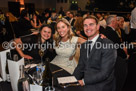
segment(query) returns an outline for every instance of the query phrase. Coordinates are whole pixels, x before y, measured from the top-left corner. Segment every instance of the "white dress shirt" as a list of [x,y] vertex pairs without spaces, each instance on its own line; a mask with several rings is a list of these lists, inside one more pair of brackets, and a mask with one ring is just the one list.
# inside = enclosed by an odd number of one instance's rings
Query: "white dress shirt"
[[130,28],[136,29],[136,7],[132,10],[131,14],[130,25],[131,25]]

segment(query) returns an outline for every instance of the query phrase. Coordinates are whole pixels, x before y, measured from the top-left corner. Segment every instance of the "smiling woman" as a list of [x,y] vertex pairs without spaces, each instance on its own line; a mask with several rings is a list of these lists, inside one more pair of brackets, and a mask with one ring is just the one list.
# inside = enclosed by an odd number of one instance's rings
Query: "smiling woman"
[[55,47],[54,47],[56,51],[57,55],[52,61],[51,63],[56,65],[62,68],[71,74],[72,74],[77,65],[77,63],[74,57],[73,59],[74,54],[75,56],[76,46],[78,44],[84,43],[87,40],[85,40],[79,37],[74,36],[74,35],[71,28],[70,23],[65,19],[61,19],[57,21],[56,27],[56,31],[54,39],[55,39]]
[[[50,25],[42,25],[40,29],[39,28],[40,33],[36,35],[31,35],[19,38],[15,40],[16,49],[20,55],[20,56],[25,58],[28,59],[33,59],[40,60],[41,58],[39,54],[39,50],[41,50],[41,48],[44,52],[43,61],[46,57],[50,56],[48,54],[52,55],[50,54],[52,53],[48,53],[51,47],[52,46],[48,46],[47,47],[47,43],[49,45],[49,44],[51,45],[52,43],[52,29]],[[17,47],[19,44],[23,45],[24,49],[23,47],[24,50],[22,52],[22,49]],[[27,47],[27,48],[24,47],[28,46]]]

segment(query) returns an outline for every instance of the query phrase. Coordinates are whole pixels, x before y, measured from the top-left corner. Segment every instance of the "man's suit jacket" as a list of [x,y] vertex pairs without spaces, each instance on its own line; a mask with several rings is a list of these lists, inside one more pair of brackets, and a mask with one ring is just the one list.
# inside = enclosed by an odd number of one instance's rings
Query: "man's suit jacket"
[[[113,44],[118,43],[116,44],[121,44],[121,41],[116,32],[117,31],[114,31],[111,27],[107,26],[104,33],[103,34],[109,39],[115,43]],[[117,53],[118,57],[119,55],[120,57],[125,59],[127,57],[123,49],[119,48],[118,47]]]
[[74,72],[74,76],[78,79],[76,80],[80,80],[84,79],[85,86],[84,87],[85,91],[115,91],[115,84],[114,71],[114,67],[116,60],[117,54],[115,49],[114,48],[108,49],[100,48],[101,44],[111,44],[112,42],[110,40],[106,39],[101,39],[100,36],[99,36],[96,42],[93,47],[89,56],[89,58],[87,58],[87,47],[86,49],[87,42],[81,45],[80,56],[79,62],[77,67]]
[[73,20],[69,20],[69,21],[72,27],[73,26],[74,26],[75,19],[71,19]]

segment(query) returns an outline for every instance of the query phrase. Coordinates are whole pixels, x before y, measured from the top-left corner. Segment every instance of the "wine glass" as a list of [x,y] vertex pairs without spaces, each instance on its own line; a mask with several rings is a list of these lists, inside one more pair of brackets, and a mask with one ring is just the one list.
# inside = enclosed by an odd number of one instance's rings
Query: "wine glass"
[[41,63],[43,66],[43,62],[44,50],[40,49],[39,52],[39,54],[41,58]]
[[38,85],[41,85],[42,81],[42,73],[38,72],[34,72],[33,75],[34,80],[35,80]]

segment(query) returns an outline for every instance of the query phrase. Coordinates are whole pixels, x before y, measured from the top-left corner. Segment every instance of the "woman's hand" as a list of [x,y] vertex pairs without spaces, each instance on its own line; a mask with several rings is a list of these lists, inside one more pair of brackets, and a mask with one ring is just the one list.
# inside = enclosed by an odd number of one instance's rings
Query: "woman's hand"
[[74,55],[70,57],[69,58],[70,62],[72,59],[73,61]]
[[31,56],[23,54],[23,55],[20,56],[23,57],[26,59],[33,59]]
[[84,86],[83,80],[78,80],[79,84],[82,86]]

